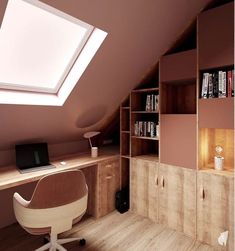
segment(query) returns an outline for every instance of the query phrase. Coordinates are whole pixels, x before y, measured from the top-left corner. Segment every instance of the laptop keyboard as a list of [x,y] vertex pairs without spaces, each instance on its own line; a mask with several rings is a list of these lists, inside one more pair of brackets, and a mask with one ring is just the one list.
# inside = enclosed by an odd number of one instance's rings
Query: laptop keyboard
[[55,168],[55,166],[53,165],[45,165],[46,166],[31,167],[33,168],[21,169],[19,170],[21,174],[22,173],[27,173],[37,171],[45,170]]

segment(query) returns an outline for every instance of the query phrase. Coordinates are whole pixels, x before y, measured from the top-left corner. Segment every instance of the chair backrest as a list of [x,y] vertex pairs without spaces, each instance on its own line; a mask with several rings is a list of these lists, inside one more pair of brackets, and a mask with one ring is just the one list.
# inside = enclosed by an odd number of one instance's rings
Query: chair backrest
[[84,175],[81,171],[77,170],[70,170],[72,171],[67,171],[56,173],[43,177],[38,183],[34,191],[33,195],[29,204],[26,208],[37,209],[43,209],[57,207],[65,205],[71,203],[80,199],[87,195],[88,191]]

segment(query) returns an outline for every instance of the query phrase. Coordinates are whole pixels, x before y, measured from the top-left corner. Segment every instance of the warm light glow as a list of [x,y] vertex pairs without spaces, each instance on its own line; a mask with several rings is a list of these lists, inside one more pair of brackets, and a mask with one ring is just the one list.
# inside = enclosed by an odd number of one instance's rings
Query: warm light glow
[[215,156],[220,157],[221,157],[221,152],[222,154],[223,150],[222,146],[218,145],[215,147],[216,154],[218,154]]
[[9,0],[0,31],[0,53],[1,57],[0,66],[0,103],[11,104],[27,104],[50,105],[62,105],[69,95],[86,68],[105,38],[107,33],[38,1],[34,0]]

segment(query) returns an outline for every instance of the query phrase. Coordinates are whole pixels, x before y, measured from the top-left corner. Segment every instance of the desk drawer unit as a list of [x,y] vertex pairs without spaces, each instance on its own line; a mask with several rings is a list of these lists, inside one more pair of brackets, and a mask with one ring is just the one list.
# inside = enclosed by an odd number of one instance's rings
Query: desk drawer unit
[[98,187],[97,192],[98,190],[97,199],[98,199],[97,203],[98,207],[97,208],[98,212],[97,213],[97,217],[100,217],[105,215],[111,212],[115,209],[115,194],[119,189],[120,191],[120,163],[119,158],[118,158],[110,160],[106,161],[105,161],[98,164]]

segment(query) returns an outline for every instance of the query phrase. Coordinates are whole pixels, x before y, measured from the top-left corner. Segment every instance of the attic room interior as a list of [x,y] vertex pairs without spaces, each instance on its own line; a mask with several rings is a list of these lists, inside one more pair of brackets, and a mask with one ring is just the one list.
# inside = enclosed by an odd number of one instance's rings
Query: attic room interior
[[235,251],[234,238],[234,60],[234,0],[153,0],[149,1],[133,0],[126,1],[102,0],[96,1],[74,0],[0,0],[0,7],[0,205],[0,251],[84,250],[95,251]]

